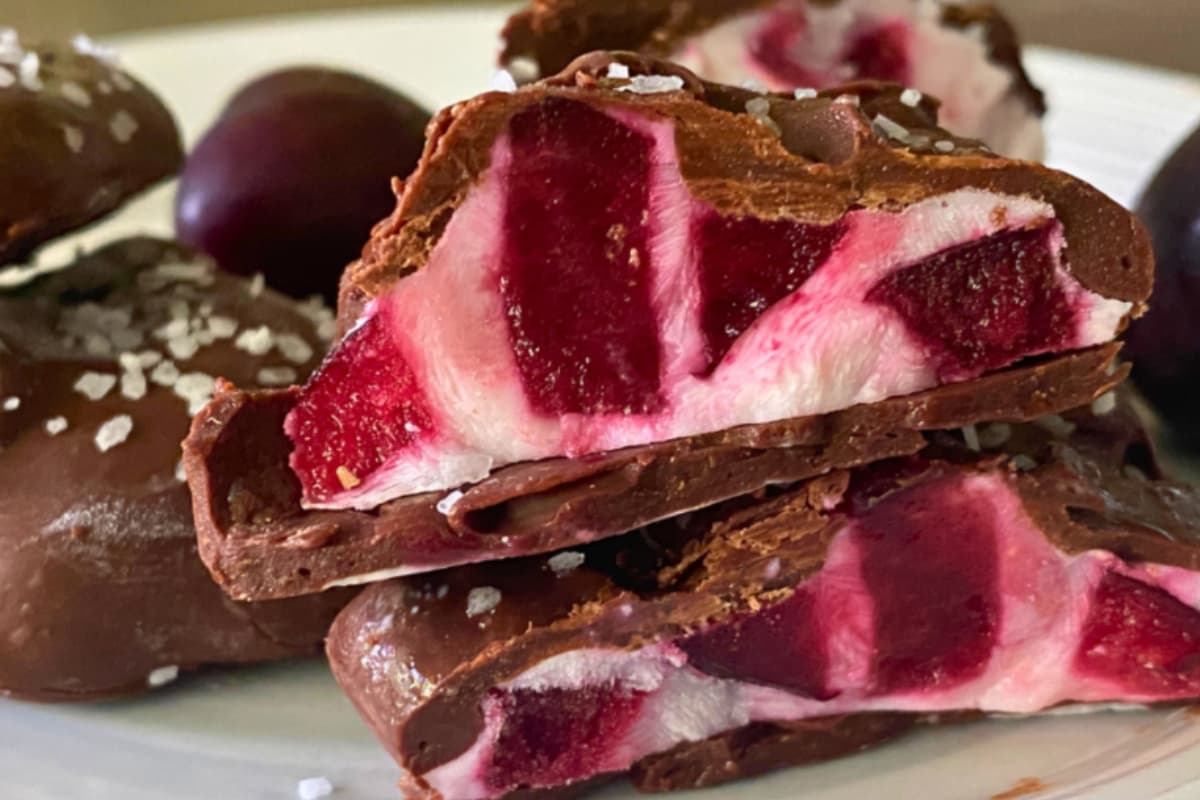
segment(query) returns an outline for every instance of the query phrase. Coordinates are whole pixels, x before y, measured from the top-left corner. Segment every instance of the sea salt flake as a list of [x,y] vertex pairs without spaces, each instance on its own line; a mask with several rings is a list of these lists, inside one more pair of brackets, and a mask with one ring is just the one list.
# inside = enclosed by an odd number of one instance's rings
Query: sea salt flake
[[1103,416],[1108,414],[1115,410],[1117,405],[1117,399],[1115,393],[1110,391],[1103,394],[1094,400],[1091,405],[1092,413],[1097,416]]
[[489,586],[474,587],[468,592],[466,614],[469,619],[493,611],[501,602],[502,594],[497,588]]
[[152,688],[158,688],[168,684],[174,681],[178,678],[180,671],[179,666],[175,665],[170,665],[157,668],[151,671],[147,677],[147,685]]
[[143,369],[149,369],[162,361],[163,357],[160,352],[153,350],[145,350],[137,353],[137,359],[139,366]]
[[82,86],[72,81],[65,81],[59,87],[59,91],[66,100],[76,105],[86,108],[92,106],[92,97]]
[[182,459],[176,465],[174,472],[175,479],[180,483],[186,483],[186,472]]
[[0,66],[0,88],[8,88],[12,86],[16,83],[16,79],[10,71],[6,68]]
[[460,490],[455,490],[450,492],[441,498],[436,505],[436,510],[441,514],[446,515],[450,514],[454,507],[462,498],[465,494]]
[[519,56],[509,61],[504,67],[514,78],[518,84],[522,84],[534,81],[540,76],[540,69],[537,62],[530,57]]
[[82,130],[75,126],[63,124],[62,127],[64,142],[69,150],[75,154],[81,153],[83,149],[85,140]]
[[139,125],[134,117],[124,110],[118,110],[109,121],[109,129],[113,137],[120,143],[128,143],[132,138],[138,129]]
[[558,575],[564,575],[580,567],[585,561],[586,557],[584,553],[576,551],[565,551],[552,556],[547,560],[547,564],[551,571]]
[[216,382],[214,378],[206,373],[194,372],[181,374],[172,387],[174,393],[187,402],[189,415],[196,415],[211,399],[216,387]]
[[144,397],[147,392],[147,382],[144,374],[140,369],[126,372],[122,374],[120,382],[121,386],[121,394],[128,399],[136,401]]
[[295,369],[285,366],[272,366],[259,369],[256,376],[259,385],[266,387],[275,386],[285,386],[295,383],[298,379],[298,375]]
[[56,436],[68,429],[68,422],[66,418],[62,416],[55,416],[45,421],[44,426],[47,433],[52,436]]
[[206,322],[208,330],[215,337],[219,339],[226,339],[231,338],[236,334],[238,326],[236,320],[228,317],[215,315],[208,318]]
[[165,341],[187,335],[189,331],[189,326],[186,318],[175,318],[158,328],[153,333],[155,338]]
[[683,90],[684,82],[680,76],[646,75],[639,75],[633,77],[628,84],[619,87],[618,91],[639,94],[655,94]]
[[243,331],[235,340],[235,347],[255,356],[264,356],[273,348],[274,338],[271,330],[268,326],[264,325],[259,327]]
[[172,338],[168,340],[166,345],[168,351],[173,358],[178,361],[185,361],[191,359],[198,351],[200,347],[199,341],[192,335],[188,334]]
[[125,442],[133,429],[133,422],[131,417],[125,413],[114,417],[103,423],[97,431],[93,441],[101,452],[105,452]]
[[606,77],[610,79],[628,79],[630,76],[630,71],[628,66],[621,63],[615,62],[608,65],[606,73]]
[[72,37],[71,43],[76,52],[93,57],[111,66],[115,66],[119,60],[118,54],[114,48],[97,43],[87,35],[82,32]]
[[449,588],[448,584],[443,584],[438,587],[436,594],[436,598],[440,600],[445,598],[449,592]]
[[992,423],[979,428],[979,441],[982,447],[989,449],[1000,447],[1007,443],[1011,437],[1012,431],[1011,425],[1004,423]]
[[295,334],[287,333],[275,337],[275,346],[283,357],[294,364],[302,364],[310,360],[313,355],[313,349],[303,338]]
[[819,96],[818,90],[814,88],[796,88],[793,93],[794,99],[799,100],[814,99]]
[[154,384],[167,387],[173,386],[179,380],[180,372],[175,363],[169,360],[163,360],[155,366],[150,374],[150,379]]
[[935,142],[934,147],[938,152],[947,153],[953,152],[956,148],[956,144],[950,140],[940,140]]
[[906,141],[910,134],[908,129],[883,114],[877,114],[873,121],[875,126],[888,136],[901,141]]
[[211,286],[215,279],[214,272],[212,266],[205,262],[168,262],[155,266],[154,271],[155,275],[167,281],[192,283],[201,286]]
[[21,398],[17,396],[9,396],[3,400],[2,407],[4,411],[9,412],[19,409],[21,404]]
[[116,376],[109,374],[87,371],[80,376],[73,386],[74,390],[82,394],[92,401],[97,401],[103,398],[113,389],[117,382]]
[[331,795],[333,791],[333,786],[329,779],[323,776],[302,779],[297,784],[296,794],[299,800],[317,800]]
[[493,91],[508,93],[512,93],[517,91],[517,84],[515,79],[511,73],[505,69],[500,69],[494,73],[491,80],[490,87]]
[[1049,414],[1034,420],[1034,424],[1046,431],[1058,439],[1067,439],[1073,434],[1077,426],[1057,414]]
[[29,91],[38,92],[44,87],[39,74],[40,66],[40,58],[36,52],[25,52],[18,65],[18,77],[23,87]]
[[981,451],[981,446],[976,427],[974,424],[965,426],[961,429],[966,446],[971,450],[977,452]]
[[261,273],[255,273],[250,280],[247,286],[247,291],[252,298],[256,298],[260,296],[265,287],[265,276]]
[[133,91],[135,87],[134,83],[127,75],[120,71],[114,71],[111,76],[113,84],[122,91],[127,92]]
[[900,94],[900,102],[905,105],[911,107],[917,107],[921,102],[923,98],[923,94],[919,91],[911,88],[907,88]]

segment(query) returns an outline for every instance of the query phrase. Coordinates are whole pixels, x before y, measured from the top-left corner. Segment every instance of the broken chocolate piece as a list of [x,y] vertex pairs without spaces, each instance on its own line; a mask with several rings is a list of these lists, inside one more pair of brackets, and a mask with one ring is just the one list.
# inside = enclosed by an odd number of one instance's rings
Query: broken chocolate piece
[[[1058,439],[1043,426],[1021,427],[1010,442],[1041,442],[1043,458],[1031,467],[1017,457],[938,443],[922,455],[839,472],[756,501],[738,501],[703,519],[668,522],[582,552],[583,561],[564,574],[541,556],[376,584],[351,603],[334,624],[327,646],[335,676],[404,771],[412,796],[478,800],[630,771],[639,786],[657,790],[691,788],[858,749],[917,723],[983,713],[1035,713],[1063,703],[1187,701],[1200,695],[1200,493],[1178,485],[1124,474],[1096,427],[1081,439]],[[630,584],[622,562],[659,559],[656,584]],[[498,594],[497,602],[483,614],[468,615],[471,594],[483,586]]]
[[[305,507],[371,509],[396,498],[475,483],[505,465],[562,456],[578,457],[753,424],[826,413],[977,377],[1035,355],[1073,351],[1110,341],[1142,307],[1152,275],[1147,238],[1132,215],[1081,182],[1035,165],[1004,160],[975,149],[939,154],[927,145],[941,135],[922,106],[907,107],[895,89],[864,87],[860,106],[824,97],[801,101],[704,83],[679,67],[626,55],[594,54],[557,78],[510,93],[489,93],[441,113],[420,168],[405,185],[394,216],[377,227],[361,261],[344,276],[340,324],[349,332],[300,394],[284,423]],[[880,124],[884,113],[925,145]],[[605,78],[614,62],[632,73],[629,79]],[[640,94],[663,79],[675,90]]]
[[161,100],[117,65],[114,54],[79,35],[70,44],[22,45],[13,29],[0,28],[0,140],[0,184],[5,188],[0,199],[0,265],[25,259],[42,243],[109,214],[134,195],[176,172],[182,163],[182,144],[175,122]]
[[505,26],[501,62],[521,83],[558,72],[578,56],[597,49],[628,50],[677,61],[707,80],[735,84],[746,81],[772,91],[809,93],[857,80],[889,81],[913,88],[907,99],[915,105],[923,94],[941,100],[941,125],[959,136],[983,140],[1005,156],[1039,160],[1045,146],[1039,118],[1046,112],[1043,95],[1031,82],[1022,65],[1019,40],[1010,22],[993,6],[941,4],[925,0],[843,0],[832,2],[796,0],[533,0]]
[[233,602],[212,581],[199,558],[187,489],[179,473],[179,442],[188,429],[190,408],[202,406],[217,374],[252,384],[280,368],[302,376],[314,367],[322,347],[314,312],[266,290],[257,296],[248,282],[216,273],[212,265],[167,242],[133,238],[102,249],[62,271],[0,295],[0,507],[0,640],[0,695],[33,700],[72,701],[138,693],[170,681],[180,671],[203,665],[265,661],[314,653],[335,613],[350,597],[345,593],[264,603]]
[[184,448],[202,557],[219,583],[234,597],[245,599],[277,598],[468,563],[546,552],[620,534],[633,528],[764,488],[919,450],[926,444],[920,432],[959,427],[988,420],[1018,422],[1084,405],[1121,381],[1128,369],[1115,367],[1116,345],[1110,345],[909,396],[856,407],[839,413],[736,428],[725,432],[633,448],[584,459],[555,459],[508,467],[462,492],[416,495],[387,503],[372,512],[301,509],[299,483],[286,463],[290,445],[281,425],[296,401],[296,389],[254,393],[225,388],[195,420]]

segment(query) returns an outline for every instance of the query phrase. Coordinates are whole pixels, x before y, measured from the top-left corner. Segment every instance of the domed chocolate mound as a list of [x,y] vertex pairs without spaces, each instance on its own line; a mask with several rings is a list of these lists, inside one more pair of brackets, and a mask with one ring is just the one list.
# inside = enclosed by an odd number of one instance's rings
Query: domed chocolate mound
[[177,172],[182,162],[182,147],[174,119],[158,98],[117,65],[113,53],[80,36],[70,44],[22,45],[13,29],[0,28],[0,181],[0,265],[25,259],[39,244],[107,215],[140,191]]
[[287,382],[304,376],[317,362],[331,318],[328,311],[303,307],[241,279],[222,275],[172,244],[136,238],[114,244],[20,290],[0,295],[0,499],[0,694],[33,700],[79,700],[140,692],[171,680],[181,668],[279,659],[314,652],[346,593],[269,603],[234,603],[214,584],[198,557],[187,489],[179,472],[180,445],[193,411],[201,407],[221,374],[249,385]]

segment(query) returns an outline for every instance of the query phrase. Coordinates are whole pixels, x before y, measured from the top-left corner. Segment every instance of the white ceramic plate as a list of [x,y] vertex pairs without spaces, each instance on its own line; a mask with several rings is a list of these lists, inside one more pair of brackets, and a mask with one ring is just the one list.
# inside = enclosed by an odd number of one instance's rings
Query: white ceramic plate
[[[322,663],[314,662],[196,675],[146,699],[84,707],[0,704],[0,798],[16,800],[262,800],[295,798],[298,779],[327,775],[339,800],[397,799],[396,770],[335,687]],[[693,795],[708,800],[861,800],[878,797],[965,800],[1003,795],[1042,799],[1083,798],[1200,798],[1200,716],[1176,711],[1110,713],[984,722],[923,732],[860,756]],[[397,85],[434,107],[485,89],[502,13],[493,6],[454,7],[288,18],[142,35],[117,42],[129,67],[159,90],[176,109],[189,141],[194,141],[235,85],[271,66],[305,61],[348,65]],[[1064,53],[1041,50],[1030,54],[1029,66],[1049,93],[1051,162],[1087,178],[1123,202],[1131,202],[1158,162],[1200,118],[1200,80]],[[116,219],[46,252],[46,263],[64,259],[76,243],[93,244],[130,232],[170,233],[170,188],[146,196]],[[633,794],[627,787],[615,786],[598,795],[609,800]]]

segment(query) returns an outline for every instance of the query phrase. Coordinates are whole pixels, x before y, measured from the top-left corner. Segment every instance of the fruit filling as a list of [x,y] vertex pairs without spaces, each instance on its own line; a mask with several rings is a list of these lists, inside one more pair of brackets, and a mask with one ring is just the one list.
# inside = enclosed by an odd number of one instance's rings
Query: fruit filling
[[553,656],[492,691],[484,701],[485,728],[472,748],[421,776],[447,800],[494,797],[517,788],[559,786],[627,768],[642,757],[758,721],[790,721],[871,711],[1032,713],[1063,703],[1146,703],[1194,698],[1200,693],[1200,612],[1174,593],[1200,596],[1200,574],[1172,567],[1127,564],[1102,550],[1069,555],[1053,548],[1027,514],[1006,473],[932,475],[848,509],[824,566],[785,596],[714,622],[681,639],[652,641],[637,650],[581,649]]
[[966,189],[921,201],[901,211],[859,209],[831,221],[726,213],[695,196],[681,174],[672,121],[642,109],[550,96],[517,111],[492,148],[491,165],[457,209],[425,264],[371,304],[358,330],[337,348],[307,387],[286,425],[294,446],[291,462],[309,507],[370,508],[400,496],[477,482],[503,464],[560,456],[578,456],[729,428],[832,411],[973,378],[1032,355],[1084,347],[1112,339],[1130,306],[1084,290],[1064,268],[1062,229],[1051,207],[1033,198]]

